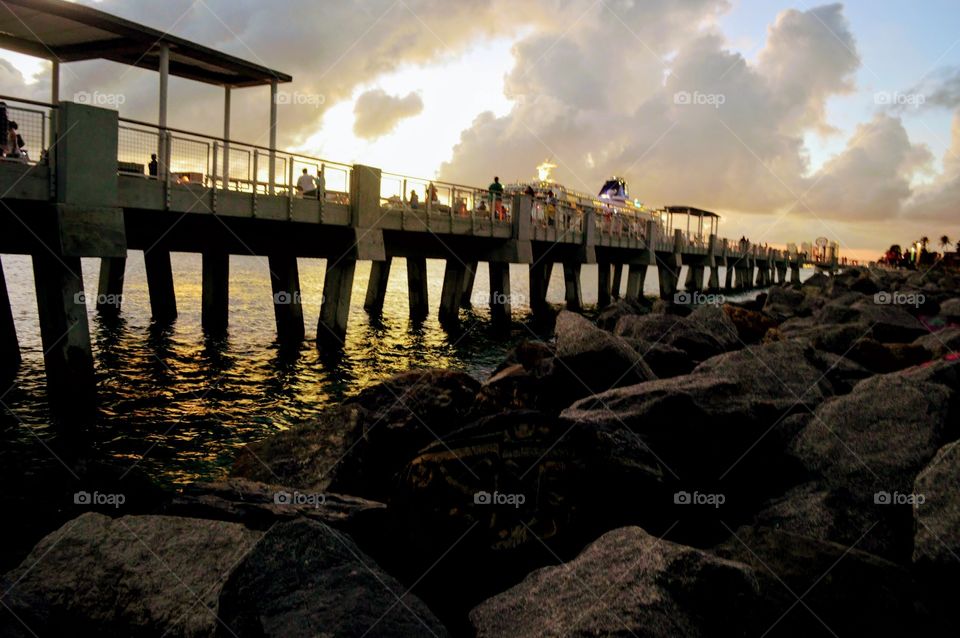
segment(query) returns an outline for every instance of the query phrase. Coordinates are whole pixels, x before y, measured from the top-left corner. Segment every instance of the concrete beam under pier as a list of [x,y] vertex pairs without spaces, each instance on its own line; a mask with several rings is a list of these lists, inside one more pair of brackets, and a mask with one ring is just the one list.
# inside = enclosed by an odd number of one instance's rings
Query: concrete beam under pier
[[96,414],[96,388],[92,353],[83,284],[80,258],[59,256],[48,253],[32,255],[39,319],[50,402],[54,412],[61,420],[78,420],[82,423],[91,423]]
[[801,267],[801,263],[798,259],[797,261],[790,261],[790,283],[792,284],[799,285],[801,282],[800,273]]
[[390,271],[392,266],[392,257],[388,257],[383,261],[375,261],[371,262],[371,267],[364,305],[364,309],[372,316],[381,316],[385,300]]
[[328,259],[324,280],[323,298],[317,331],[317,348],[329,347],[334,348],[341,348],[345,341],[355,272],[356,260],[351,258],[341,258],[334,261]]
[[455,257],[446,260],[438,317],[441,324],[446,325],[456,325],[459,321],[459,313],[465,280],[468,268],[459,258]]
[[611,264],[607,263],[598,263],[598,308],[604,308],[610,304],[612,297]]
[[704,274],[705,268],[703,264],[690,264],[687,268],[687,272],[684,285],[685,290],[690,291],[703,291]]
[[535,315],[541,314],[546,308],[546,297],[550,276],[552,275],[553,263],[549,262],[538,261],[529,265],[529,289],[530,297],[529,304],[532,311]]
[[0,381],[5,383],[14,377],[21,362],[21,355],[8,292],[2,265],[0,261]]
[[114,319],[118,317],[121,309],[126,260],[124,257],[106,257],[101,259],[96,307],[101,316],[108,319]]
[[472,305],[472,297],[477,269],[478,267],[478,262],[475,261],[471,262],[467,262],[462,284],[460,300],[460,307],[469,309]]
[[647,270],[647,265],[639,264],[629,264],[626,294],[626,299],[631,300],[639,300],[643,295],[644,283]]
[[613,271],[612,290],[611,292],[613,299],[620,299],[621,295],[622,282],[623,268],[624,268],[623,264],[615,263],[613,266]]
[[429,316],[429,303],[428,298],[426,257],[407,257],[406,262],[410,319],[415,322],[421,322]]
[[788,265],[786,261],[777,261],[775,264],[777,275],[777,282],[780,284],[785,284],[787,279],[787,271]]
[[225,333],[228,327],[229,303],[229,256],[228,252],[210,250],[202,253],[202,293],[201,322],[204,330],[213,334],[220,334]]
[[512,317],[510,275],[510,263],[494,262],[489,262],[490,293],[490,306],[492,321],[499,325],[509,325]]
[[268,259],[278,340],[282,343],[296,343],[303,340],[305,331],[302,304],[302,298],[297,259],[295,255],[268,255]]
[[567,309],[571,311],[580,311],[583,305],[582,301],[581,276],[581,263],[577,262],[564,262],[563,265],[565,285],[565,299]]
[[157,323],[170,323],[177,318],[177,309],[170,255],[170,251],[153,248],[144,251],[144,260],[152,318]]

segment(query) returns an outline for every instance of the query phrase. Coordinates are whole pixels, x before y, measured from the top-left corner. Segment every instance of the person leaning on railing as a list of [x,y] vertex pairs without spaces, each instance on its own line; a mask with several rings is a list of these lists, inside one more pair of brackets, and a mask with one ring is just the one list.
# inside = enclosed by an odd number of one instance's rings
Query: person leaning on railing
[[304,168],[301,175],[298,180],[297,185],[297,189],[304,198],[317,198],[318,193],[317,182],[315,177],[309,174],[308,169]]

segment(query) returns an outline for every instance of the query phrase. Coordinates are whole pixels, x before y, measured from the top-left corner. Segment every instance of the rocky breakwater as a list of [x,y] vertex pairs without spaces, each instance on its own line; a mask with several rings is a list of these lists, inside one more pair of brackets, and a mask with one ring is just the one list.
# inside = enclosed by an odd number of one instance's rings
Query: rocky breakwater
[[596,323],[569,312],[558,313],[553,341],[521,343],[489,378],[481,381],[456,371],[420,370],[393,377],[311,421],[243,449],[226,480],[156,497],[153,511],[102,510],[81,514],[44,538],[4,580],[4,635],[55,634],[80,629],[105,635],[275,636],[352,635],[568,636],[573,635],[701,636],[957,635],[951,603],[960,571],[960,422],[960,299],[953,275],[849,268],[836,276],[816,275],[798,287],[773,287],[752,302],[688,308],[660,302],[621,304],[604,310]]

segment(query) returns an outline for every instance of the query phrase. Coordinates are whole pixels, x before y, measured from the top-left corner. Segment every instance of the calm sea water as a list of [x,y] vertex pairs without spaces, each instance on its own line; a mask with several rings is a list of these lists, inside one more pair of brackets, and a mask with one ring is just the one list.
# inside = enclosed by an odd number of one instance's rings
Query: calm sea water
[[[395,373],[417,367],[460,369],[481,379],[490,373],[513,345],[525,338],[536,338],[526,304],[527,270],[522,264],[510,267],[515,321],[509,334],[492,330],[486,305],[488,274],[482,263],[475,282],[473,310],[464,312],[464,328],[455,334],[443,331],[436,319],[443,273],[442,261],[428,261],[431,315],[422,325],[409,322],[404,259],[394,259],[382,318],[374,323],[362,308],[370,262],[358,262],[346,346],[340,354],[318,353],[314,341],[322,291],[324,260],[300,259],[300,272],[307,341],[292,352],[277,347],[269,277],[266,258],[233,256],[230,263],[230,327],[227,337],[217,340],[206,339],[200,325],[201,258],[194,254],[174,254],[173,261],[179,318],[168,330],[157,330],[151,323],[142,253],[131,251],[127,263],[121,323],[107,326],[93,309],[99,266],[98,260],[83,260],[83,271],[100,393],[102,421],[90,436],[92,445],[108,456],[135,464],[157,479],[177,483],[221,475],[241,445],[311,417],[323,408]],[[3,263],[24,360],[14,385],[3,396],[3,445],[8,453],[44,454],[43,441],[54,434],[50,423],[30,257],[3,256]],[[597,303],[596,266],[583,266],[582,286],[585,304]],[[548,302],[563,302],[562,269],[557,266],[550,284]],[[655,272],[651,270],[645,293],[658,294]]]

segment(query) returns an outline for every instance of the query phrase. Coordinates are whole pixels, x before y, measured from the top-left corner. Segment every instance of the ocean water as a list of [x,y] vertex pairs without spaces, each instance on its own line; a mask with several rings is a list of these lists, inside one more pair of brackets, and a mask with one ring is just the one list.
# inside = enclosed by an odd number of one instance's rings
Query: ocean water
[[[234,255],[230,261],[230,328],[225,338],[207,339],[200,325],[201,259],[197,254],[174,254],[173,263],[179,318],[165,330],[152,325],[142,255],[132,251],[127,260],[121,320],[114,324],[103,322],[93,307],[100,261],[86,258],[82,263],[102,415],[97,427],[84,435],[99,453],[137,467],[161,481],[178,483],[221,476],[240,446],[312,417],[319,410],[395,373],[419,367],[437,367],[462,370],[480,379],[490,374],[511,347],[523,339],[549,338],[535,331],[527,304],[527,266],[510,266],[514,322],[508,334],[492,328],[486,301],[489,290],[486,264],[479,265],[471,310],[462,311],[463,327],[453,333],[441,329],[437,317],[444,262],[428,259],[430,317],[422,323],[409,322],[404,259],[394,259],[382,318],[373,321],[362,308],[370,263],[358,262],[346,344],[341,353],[319,352],[315,342],[325,264],[323,260],[299,259],[307,339],[299,348],[279,348],[276,340],[267,258]],[[58,434],[50,424],[31,262],[29,257],[4,255],[2,261],[10,295],[23,361],[12,387],[0,389],[2,441],[7,453],[47,456],[45,440]],[[597,303],[597,266],[586,265],[581,272],[584,304]],[[549,285],[548,302],[563,303],[563,269],[556,266]],[[659,293],[654,269],[647,276],[645,294]]]

